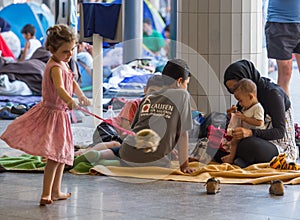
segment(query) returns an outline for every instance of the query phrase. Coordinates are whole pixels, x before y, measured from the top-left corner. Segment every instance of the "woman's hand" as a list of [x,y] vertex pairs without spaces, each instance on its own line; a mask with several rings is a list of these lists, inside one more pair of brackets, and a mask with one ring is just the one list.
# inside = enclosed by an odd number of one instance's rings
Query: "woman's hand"
[[234,139],[240,140],[244,138],[252,136],[252,130],[240,127],[238,127],[232,130],[232,135]]
[[234,105],[232,105],[231,108],[227,109],[227,114],[230,118],[231,117],[231,113],[236,113],[237,111],[237,107]]

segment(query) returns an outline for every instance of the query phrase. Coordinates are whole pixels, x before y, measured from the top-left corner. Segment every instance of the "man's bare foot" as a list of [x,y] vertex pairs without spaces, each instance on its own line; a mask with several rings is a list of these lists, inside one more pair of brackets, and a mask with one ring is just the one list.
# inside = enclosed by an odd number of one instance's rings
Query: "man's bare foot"
[[52,199],[54,201],[61,200],[65,200],[71,197],[72,195],[72,193],[61,193],[59,194],[54,196],[53,194]]

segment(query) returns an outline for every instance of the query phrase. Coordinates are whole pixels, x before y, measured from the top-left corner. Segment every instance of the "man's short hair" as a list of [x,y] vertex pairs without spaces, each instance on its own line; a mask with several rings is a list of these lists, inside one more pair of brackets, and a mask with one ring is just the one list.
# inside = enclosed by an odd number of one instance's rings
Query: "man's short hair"
[[186,62],[187,61],[185,61],[181,59],[172,59],[168,61],[164,68],[162,72],[162,76],[164,77],[165,84],[168,85],[172,84],[175,81],[173,80],[177,80],[180,78],[184,79],[182,80],[187,80],[191,75],[189,68]]

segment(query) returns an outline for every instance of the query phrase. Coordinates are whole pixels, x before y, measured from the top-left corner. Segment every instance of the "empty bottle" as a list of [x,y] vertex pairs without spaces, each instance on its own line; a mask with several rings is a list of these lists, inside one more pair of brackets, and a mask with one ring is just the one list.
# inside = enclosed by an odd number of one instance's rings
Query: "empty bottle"
[[110,119],[115,117],[115,114],[113,110],[113,106],[111,105],[109,105],[108,108],[107,112],[104,113],[104,119]]

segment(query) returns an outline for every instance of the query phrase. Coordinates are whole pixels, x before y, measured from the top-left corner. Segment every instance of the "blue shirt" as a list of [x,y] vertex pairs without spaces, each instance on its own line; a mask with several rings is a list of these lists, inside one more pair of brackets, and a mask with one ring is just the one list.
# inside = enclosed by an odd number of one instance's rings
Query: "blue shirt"
[[288,23],[300,23],[300,0],[269,0],[268,10],[267,15],[267,21],[271,22]]

